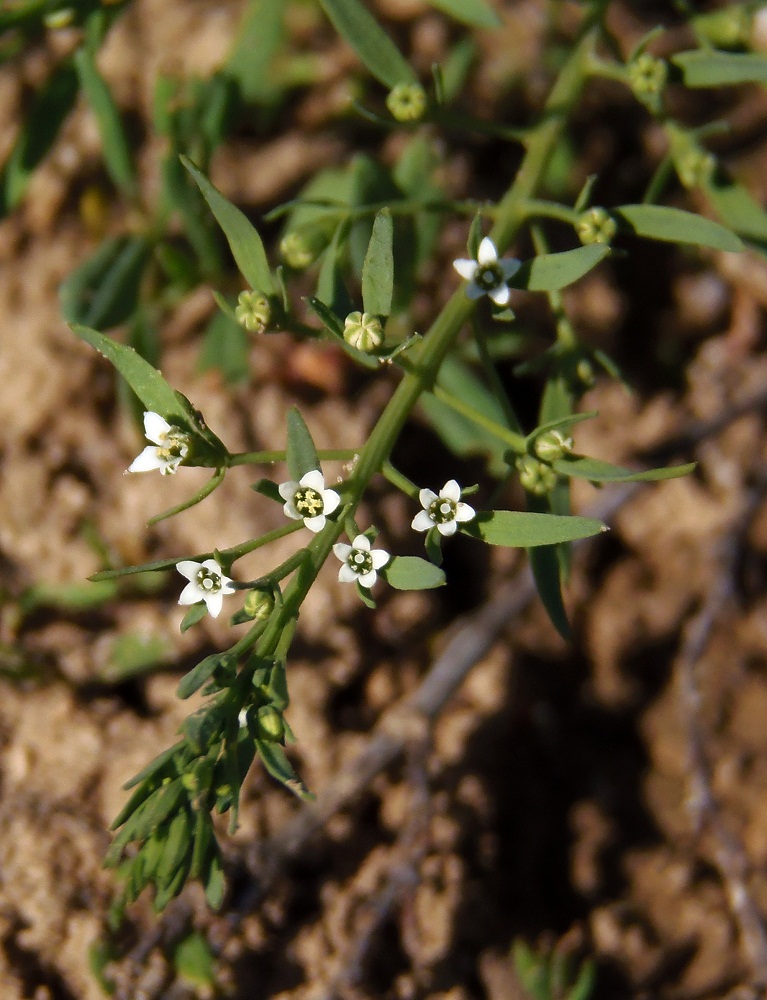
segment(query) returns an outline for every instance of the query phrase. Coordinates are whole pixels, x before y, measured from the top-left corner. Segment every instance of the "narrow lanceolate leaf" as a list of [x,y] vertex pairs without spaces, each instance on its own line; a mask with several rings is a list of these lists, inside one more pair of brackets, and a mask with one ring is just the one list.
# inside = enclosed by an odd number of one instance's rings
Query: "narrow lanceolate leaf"
[[203,686],[213,675],[217,667],[225,665],[226,661],[231,659],[227,653],[219,653],[210,655],[204,659],[182,677],[177,689],[177,696],[181,699],[188,698]]
[[316,449],[305,421],[296,407],[292,407],[287,414],[287,462],[289,471],[292,478],[297,481],[308,472],[320,469],[320,464]]
[[182,156],[181,160],[195,181],[224,233],[238,267],[252,289],[267,294],[272,294],[276,290],[262,241],[256,229],[243,213],[220,193],[187,157]]
[[610,248],[596,243],[560,253],[544,254],[524,263],[517,274],[509,283],[513,287],[525,288],[530,291],[555,291],[574,283],[591,270],[609,254]]
[[97,69],[93,54],[87,46],[82,46],[75,53],[73,58],[81,86],[97,122],[102,142],[102,151],[106,168],[115,185],[124,192],[130,194],[135,190],[136,178],[128,140],[115,102],[105,80]]
[[474,520],[462,526],[463,531],[489,544],[505,546],[530,548],[536,546],[556,544],[593,536],[608,529],[603,523],[593,519],[575,516],[571,517],[529,512],[501,511],[480,512]]
[[402,82],[416,82],[415,73],[391,39],[360,0],[320,0],[322,7],[338,32],[354,50],[361,61],[372,75],[390,89]]
[[93,254],[68,275],[59,288],[60,305],[64,318],[69,322],[102,329],[120,325],[136,313],[139,301],[141,284],[151,249],[148,240],[143,236],[130,235],[106,238]]
[[556,548],[552,546],[540,546],[531,549],[529,555],[537,591],[547,613],[552,623],[561,636],[568,642],[571,637],[570,628],[562,597],[559,559]]
[[744,238],[767,244],[767,213],[743,185],[730,181],[707,185],[705,189],[707,197],[718,214],[724,222]]
[[389,208],[384,208],[376,215],[362,270],[362,294],[364,311],[377,316],[387,317],[391,311],[394,275],[393,238],[394,234],[392,217]]
[[391,587],[400,590],[412,590],[431,589],[444,585],[445,581],[445,575],[444,571],[430,562],[419,557],[405,556],[393,558],[387,566],[383,569],[382,574]]
[[592,458],[577,456],[570,456],[551,463],[557,474],[569,477],[583,479],[593,482],[622,482],[655,481],[681,477],[688,474],[694,470],[696,463],[691,463],[671,467],[638,471],[612,465]]
[[188,423],[188,413],[182,401],[158,371],[131,348],[117,342],[93,329],[80,325],[73,325],[72,330],[81,339],[88,343],[108,359],[125,379],[144,405],[148,411],[156,412],[169,421],[173,418],[183,424]]
[[615,211],[615,215],[628,225],[634,234],[641,237],[669,242],[697,245],[724,251],[735,252],[743,250],[743,243],[732,231],[711,220],[693,213],[671,207],[647,204],[623,205]]
[[495,28],[500,26],[502,22],[495,10],[484,0],[428,0],[430,5],[450,16],[459,22],[469,26],[480,28]]
[[292,767],[282,746],[276,743],[263,740],[256,740],[255,742],[258,754],[265,768],[269,774],[300,798],[304,800],[311,800],[315,797],[305,786]]
[[736,85],[750,82],[767,84],[767,57],[761,54],[749,53],[734,53],[709,50],[696,50],[675,54],[670,60],[682,70],[685,85],[692,88],[700,88]]

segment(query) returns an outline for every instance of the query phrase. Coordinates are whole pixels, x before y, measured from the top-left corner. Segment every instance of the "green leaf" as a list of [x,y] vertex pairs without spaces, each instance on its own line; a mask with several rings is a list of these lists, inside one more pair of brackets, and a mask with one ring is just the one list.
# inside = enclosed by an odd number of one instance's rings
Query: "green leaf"
[[226,888],[226,884],[223,869],[223,864],[217,850],[210,858],[207,876],[205,879],[205,894],[206,900],[211,909],[215,911],[219,910],[223,903]]
[[501,19],[492,7],[483,0],[427,0],[430,5],[455,19],[459,22],[468,26],[480,28],[498,28],[502,23]]
[[705,186],[705,193],[716,211],[729,226],[744,238],[767,244],[767,212],[741,184],[728,180],[718,181]]
[[256,229],[242,212],[222,195],[186,156],[181,155],[181,160],[195,181],[224,233],[238,267],[252,289],[268,295],[274,293],[275,287],[262,241]]
[[189,423],[189,414],[182,400],[158,371],[131,348],[117,342],[93,329],[75,323],[71,329],[81,339],[89,344],[110,361],[125,379],[144,405],[148,411],[156,412],[169,421],[174,420],[184,425]]
[[559,560],[555,546],[539,546],[530,549],[529,556],[537,590],[546,611],[552,623],[563,639],[570,642],[571,634],[568,620],[562,597]]
[[285,0],[249,0],[244,16],[237,31],[235,44],[224,66],[224,73],[236,83],[243,102],[247,105],[272,104],[279,98],[280,88],[274,69],[274,58],[281,46],[285,35]]
[[9,157],[2,175],[2,193],[0,197],[0,214],[4,215],[15,208],[23,198],[32,174],[51,148],[64,121],[74,105],[78,91],[77,74],[71,62],[67,60],[55,69],[36,96],[25,114],[23,126]]
[[565,252],[541,255],[523,263],[520,269],[509,283],[512,287],[525,288],[529,291],[556,291],[577,281],[602,261],[610,252],[610,247],[598,244],[592,244]]
[[614,210],[614,214],[624,221],[636,236],[670,242],[697,245],[730,252],[737,252],[744,249],[741,240],[730,230],[719,224],[697,214],[666,206],[646,204],[623,205]]
[[101,137],[104,161],[108,172],[117,187],[127,194],[132,194],[136,187],[136,178],[128,140],[118,110],[108,86],[96,66],[93,54],[86,46],[81,46],[74,54],[73,59],[83,91],[96,119]]
[[114,683],[124,682],[130,678],[143,676],[169,662],[173,656],[173,647],[164,636],[141,631],[122,633],[112,643],[106,662],[99,673],[98,679],[103,682]]
[[290,475],[295,481],[299,481],[308,472],[320,469],[320,464],[314,444],[307,426],[300,413],[296,407],[291,407],[287,414],[287,462]]
[[273,742],[261,740],[255,741],[258,754],[267,772],[302,800],[314,800],[314,795],[307,790],[305,786],[292,767],[282,746]]
[[229,653],[217,653],[208,656],[182,677],[177,688],[177,696],[181,699],[187,699],[204,685],[213,675],[217,668],[234,662]]
[[320,0],[322,7],[338,32],[354,50],[363,64],[376,79],[390,89],[401,83],[417,82],[415,73],[391,39],[360,0]]
[[692,88],[701,88],[736,85],[751,82],[767,84],[767,56],[755,53],[733,53],[702,49],[674,54],[670,60],[682,70],[685,85]]
[[390,209],[384,208],[376,214],[370,239],[362,270],[362,294],[364,311],[385,318],[390,315],[394,281],[394,265],[393,248],[394,228]]
[[67,276],[58,289],[62,314],[66,321],[92,327],[107,328],[116,326],[124,322],[135,312],[138,305],[141,282],[150,254],[150,245],[143,236],[122,236],[105,239],[94,254]]
[[193,932],[181,940],[176,947],[173,956],[173,963],[179,976],[196,986],[211,987],[215,984],[215,967],[213,954],[204,936],[198,932]]
[[419,590],[436,588],[445,584],[445,573],[441,568],[422,558],[410,556],[395,557],[381,570],[381,574],[393,589],[404,590]]
[[696,463],[691,463],[671,467],[638,471],[612,465],[593,458],[572,455],[552,463],[552,466],[559,475],[588,480],[592,482],[622,482],[655,481],[676,478],[689,474],[695,469]]
[[492,545],[531,548],[536,546],[557,544],[595,535],[608,529],[601,521],[582,517],[568,517],[542,513],[498,510],[478,513],[474,520],[461,526],[463,532]]
[[285,502],[279,492],[278,484],[266,478],[262,478],[251,485],[251,489],[263,496],[282,505]]
[[207,613],[207,606],[202,600],[198,603],[191,605],[185,614],[180,625],[180,632],[184,633],[204,618]]
[[[183,747],[183,742],[179,741],[161,753],[122,786],[124,790],[129,790],[147,779],[156,776],[159,780],[160,772],[164,772],[162,776],[176,770],[169,768],[175,756]],[[115,820],[110,829],[114,829],[122,823]]]

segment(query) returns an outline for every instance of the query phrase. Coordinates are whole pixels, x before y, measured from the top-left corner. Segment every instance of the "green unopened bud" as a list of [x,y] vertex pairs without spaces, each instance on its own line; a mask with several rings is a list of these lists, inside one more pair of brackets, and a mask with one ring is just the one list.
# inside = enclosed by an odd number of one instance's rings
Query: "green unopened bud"
[[719,49],[736,49],[746,45],[749,41],[753,16],[744,4],[734,4],[719,10],[693,18],[692,23],[694,29],[710,43]]
[[681,183],[688,189],[707,185],[711,180],[716,168],[716,159],[712,154],[696,146],[691,146],[675,157],[675,165]]
[[260,621],[266,620],[271,614],[275,605],[275,600],[273,594],[268,591],[255,589],[248,592],[244,604],[244,609],[251,620]]
[[661,107],[661,97],[668,78],[668,66],[666,62],[645,52],[640,55],[630,63],[628,67],[629,83],[635,96],[651,110],[655,112],[659,111]]
[[583,358],[577,362],[575,371],[576,377],[582,386],[588,388],[594,385],[595,377],[593,366],[588,359]]
[[383,342],[384,336],[382,325],[378,317],[365,312],[354,311],[347,316],[344,322],[343,338],[348,344],[358,350],[368,353],[377,350]]
[[295,230],[287,233],[282,237],[279,247],[282,258],[287,265],[293,269],[300,270],[307,268],[313,263],[323,248],[322,246],[317,246],[307,233]]
[[260,738],[274,742],[278,742],[283,739],[285,731],[284,723],[280,713],[270,706],[264,706],[258,710],[257,722]]
[[419,121],[424,115],[427,105],[427,96],[425,90],[418,83],[399,83],[389,93],[386,100],[387,108],[395,120],[403,123]]
[[52,30],[61,29],[69,26],[73,21],[76,13],[72,7],[63,7],[44,15],[43,22],[47,28]]
[[271,306],[267,297],[258,291],[242,291],[238,297],[238,301],[235,311],[235,316],[239,324],[251,333],[264,333],[268,327],[271,319]]
[[581,242],[585,245],[598,243],[603,244],[609,244],[614,237],[617,229],[616,223],[612,216],[602,207],[593,207],[581,213],[576,222],[576,230]]
[[541,461],[549,463],[560,460],[572,451],[573,441],[571,437],[567,436],[560,430],[554,429],[543,434],[536,438],[533,447],[535,454]]
[[542,496],[551,492],[556,484],[557,476],[553,469],[530,455],[524,455],[517,460],[516,466],[520,476],[520,481],[525,490],[538,496]]

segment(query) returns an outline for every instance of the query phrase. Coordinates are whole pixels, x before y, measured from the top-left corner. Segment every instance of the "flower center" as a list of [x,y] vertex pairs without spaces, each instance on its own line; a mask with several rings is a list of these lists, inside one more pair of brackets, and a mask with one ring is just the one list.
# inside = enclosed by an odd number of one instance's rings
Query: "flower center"
[[350,567],[357,575],[362,576],[368,573],[373,569],[373,565],[371,553],[360,549],[353,549],[348,557],[347,562]]
[[188,441],[188,436],[179,430],[171,429],[162,438],[162,442],[157,448],[158,457],[165,461],[182,461],[188,453],[189,448]]
[[491,291],[499,285],[503,283],[503,275],[501,269],[496,262],[483,265],[480,265],[475,273],[474,280],[478,287],[484,291]]
[[435,524],[444,524],[455,520],[457,509],[457,505],[454,501],[444,498],[437,498],[429,507],[429,514]]
[[322,495],[316,490],[310,487],[300,487],[296,492],[294,496],[294,502],[296,509],[302,517],[310,518],[318,516],[322,514],[324,507],[324,503]]
[[202,590],[208,593],[216,593],[221,590],[221,578],[219,574],[204,567],[197,572],[196,578],[197,586]]

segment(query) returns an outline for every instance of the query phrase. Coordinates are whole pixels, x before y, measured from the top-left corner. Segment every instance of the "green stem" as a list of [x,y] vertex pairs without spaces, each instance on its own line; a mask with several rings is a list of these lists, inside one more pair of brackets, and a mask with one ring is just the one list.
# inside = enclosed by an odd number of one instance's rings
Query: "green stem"
[[238,559],[251,552],[272,542],[297,531],[303,527],[303,521],[294,521],[260,537],[220,551],[219,554],[229,566]]
[[534,199],[529,199],[519,207],[528,219],[539,217],[552,218],[574,226],[577,222],[579,213],[568,206],[546,200]]

